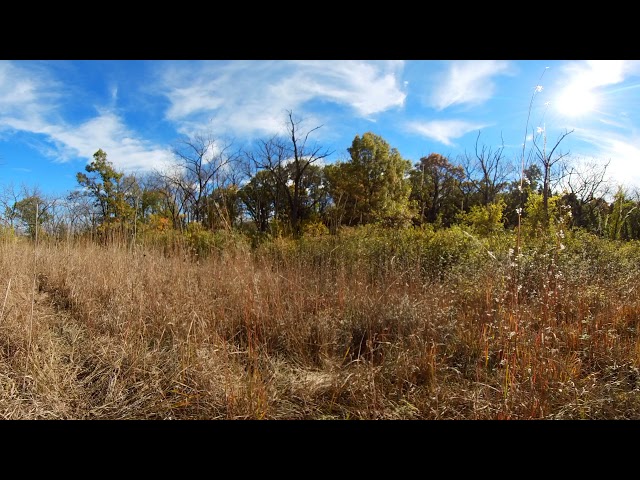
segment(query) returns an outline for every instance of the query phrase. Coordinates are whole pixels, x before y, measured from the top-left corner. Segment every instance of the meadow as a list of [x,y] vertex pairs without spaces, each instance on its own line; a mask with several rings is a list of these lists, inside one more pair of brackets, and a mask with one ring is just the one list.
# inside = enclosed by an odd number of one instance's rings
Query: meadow
[[401,229],[368,225],[326,234],[254,242],[239,233],[220,234],[203,242],[163,238],[100,242],[82,238],[32,240],[4,232],[0,238],[0,419],[640,419],[640,344],[638,334],[640,318],[640,242],[608,240],[579,230],[524,236],[520,249],[514,230],[480,235],[459,226],[435,229],[431,225]]

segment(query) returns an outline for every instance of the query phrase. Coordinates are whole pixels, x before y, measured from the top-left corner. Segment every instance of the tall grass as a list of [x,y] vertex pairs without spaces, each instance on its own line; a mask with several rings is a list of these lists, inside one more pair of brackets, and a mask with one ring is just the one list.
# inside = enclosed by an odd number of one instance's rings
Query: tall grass
[[[637,328],[640,321],[638,243],[613,243],[585,234],[567,232],[560,249],[556,240],[526,238],[516,263],[513,232],[480,237],[460,228],[387,230],[370,226],[342,231],[339,235],[264,242],[253,249],[236,238],[217,242],[198,252],[187,244],[167,250],[159,244],[133,248],[119,243],[99,246],[90,242],[57,243],[41,241],[38,252],[36,295],[31,302],[33,244],[7,235],[0,243],[0,290],[4,298],[0,321],[0,415],[5,418],[144,419],[465,419],[638,418],[640,346]],[[33,326],[28,328],[33,303]]]

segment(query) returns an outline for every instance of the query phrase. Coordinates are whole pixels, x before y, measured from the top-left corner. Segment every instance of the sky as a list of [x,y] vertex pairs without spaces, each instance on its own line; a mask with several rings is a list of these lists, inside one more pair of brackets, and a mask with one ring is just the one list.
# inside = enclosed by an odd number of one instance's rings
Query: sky
[[372,132],[382,137],[405,158],[415,163],[431,153],[441,153],[455,163],[462,154],[473,154],[476,142],[494,150],[504,145],[504,156],[518,165],[533,146],[532,135],[537,135],[538,145],[552,147],[564,133],[570,132],[555,150],[577,164],[608,163],[607,174],[613,183],[630,188],[640,187],[640,61],[612,60],[501,60],[4,60],[0,60],[0,185],[36,187],[49,196],[63,195],[78,187],[76,174],[83,171],[97,149],[103,149],[116,168],[126,174],[166,169],[175,160],[172,151],[182,137],[204,134],[241,148],[251,148],[251,142],[285,132],[287,112],[292,112],[303,131],[313,130],[310,139],[332,153],[325,162],[348,160],[348,149],[356,135]]

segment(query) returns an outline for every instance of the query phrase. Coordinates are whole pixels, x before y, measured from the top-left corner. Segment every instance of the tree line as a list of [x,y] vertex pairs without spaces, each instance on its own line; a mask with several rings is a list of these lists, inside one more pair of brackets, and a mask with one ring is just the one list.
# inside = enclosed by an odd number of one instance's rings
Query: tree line
[[429,224],[444,228],[459,223],[474,225],[480,232],[516,227],[529,215],[543,230],[562,214],[570,225],[611,239],[640,239],[640,198],[637,192],[614,187],[606,178],[607,164],[577,164],[565,153],[560,153],[561,141],[572,132],[562,133],[555,143],[547,143],[546,132],[539,131],[526,158],[508,159],[503,145],[494,148],[482,143],[479,131],[474,149],[453,159],[435,152],[414,161],[405,158],[382,137],[370,131],[354,137],[345,159],[329,163],[325,160],[334,153],[313,140],[319,127],[304,130],[301,121],[288,111],[285,133],[254,141],[249,148],[235,148],[233,144],[207,135],[184,136],[173,148],[174,163],[169,169],[141,174],[126,174],[116,169],[104,150],[98,149],[84,171],[76,173],[78,188],[61,198],[49,199],[34,187],[5,187],[0,197],[4,225],[33,236],[38,228],[52,236],[90,234],[103,238],[114,232],[136,238],[142,231],[184,231],[194,225],[205,230],[239,230],[258,236],[321,234],[335,233],[342,227],[374,223],[399,228]]

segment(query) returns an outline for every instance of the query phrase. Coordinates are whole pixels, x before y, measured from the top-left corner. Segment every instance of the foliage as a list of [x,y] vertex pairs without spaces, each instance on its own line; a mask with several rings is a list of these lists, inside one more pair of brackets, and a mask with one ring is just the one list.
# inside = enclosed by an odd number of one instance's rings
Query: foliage
[[507,203],[502,199],[500,199],[485,206],[481,205],[474,205],[468,213],[463,213],[458,216],[460,223],[470,226],[471,231],[477,234],[486,236],[500,231],[504,229],[504,224],[503,213]]
[[339,217],[339,224],[350,225],[360,225],[370,223],[382,223],[393,226],[406,224],[411,216],[409,198],[411,186],[405,179],[411,166],[410,162],[402,158],[397,149],[392,148],[381,136],[368,132],[361,136],[356,135],[349,150],[350,161],[328,165],[325,169],[329,185],[329,190]]
[[112,163],[107,158],[107,153],[100,149],[93,155],[94,160],[84,168],[89,175],[81,172],[77,173],[76,177],[79,184],[94,201],[94,205],[98,208],[98,212],[101,223],[108,223],[114,221],[122,221],[133,214],[133,208],[126,202],[125,191],[124,173],[116,171]]
[[33,238],[36,234],[36,230],[40,230],[42,225],[50,221],[53,217],[49,209],[50,205],[38,195],[34,195],[25,198],[17,202],[13,208],[15,217],[23,224],[28,235]]
[[454,223],[455,217],[460,210],[462,199],[461,183],[464,178],[463,167],[454,165],[445,157],[437,153],[433,153],[420,159],[410,174],[411,188],[411,200],[417,205],[418,217],[419,222],[439,223],[448,226]]

